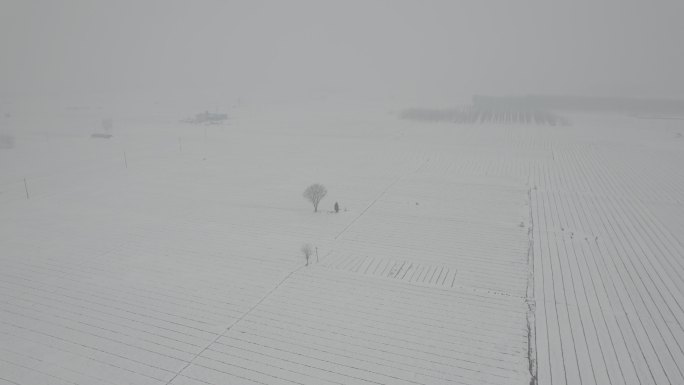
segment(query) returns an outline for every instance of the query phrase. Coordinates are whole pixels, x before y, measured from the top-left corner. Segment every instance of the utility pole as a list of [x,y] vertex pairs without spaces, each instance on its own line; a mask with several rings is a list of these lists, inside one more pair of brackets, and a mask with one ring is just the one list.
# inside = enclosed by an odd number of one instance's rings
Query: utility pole
[[24,178],[24,182],[26,194],[26,199],[29,200],[30,198],[28,189],[27,184],[26,178]]

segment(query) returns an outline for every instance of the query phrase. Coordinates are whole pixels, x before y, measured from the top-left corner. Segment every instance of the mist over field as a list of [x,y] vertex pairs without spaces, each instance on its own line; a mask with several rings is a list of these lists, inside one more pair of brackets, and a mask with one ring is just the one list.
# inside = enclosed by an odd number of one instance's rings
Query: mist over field
[[682,97],[684,86],[681,69],[684,64],[684,53],[679,48],[684,30],[681,21],[684,5],[677,1],[562,1],[427,1],[344,1],[195,1],[10,1],[1,4],[0,43],[3,59],[0,65],[0,91],[5,99],[19,95],[58,96],[93,94],[157,97],[248,97],[279,100],[340,95],[348,99],[466,97],[476,94],[566,94],[595,96]]
[[3,0],[0,4],[0,385],[78,384],[139,385],[264,384],[660,385],[684,383],[684,52],[684,1],[505,1],[501,0],[457,1]]

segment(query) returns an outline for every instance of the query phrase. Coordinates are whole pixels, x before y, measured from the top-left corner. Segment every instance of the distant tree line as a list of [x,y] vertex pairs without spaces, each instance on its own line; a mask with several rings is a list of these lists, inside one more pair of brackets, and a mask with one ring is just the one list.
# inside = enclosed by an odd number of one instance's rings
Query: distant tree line
[[491,105],[483,105],[477,106],[473,105],[449,109],[433,109],[413,108],[404,110],[399,114],[402,119],[437,122],[451,122],[461,124],[492,123],[514,123],[523,124],[556,125],[568,125],[569,121],[565,118],[550,111],[544,110],[524,108],[520,106],[513,105],[509,106],[501,104],[493,104]]
[[617,97],[596,97],[565,95],[532,95],[510,96],[501,97],[495,96],[475,95],[473,99],[473,105],[477,107],[500,106],[514,106],[531,110],[542,110],[584,112],[611,112],[625,114],[661,114],[684,115],[684,100]]

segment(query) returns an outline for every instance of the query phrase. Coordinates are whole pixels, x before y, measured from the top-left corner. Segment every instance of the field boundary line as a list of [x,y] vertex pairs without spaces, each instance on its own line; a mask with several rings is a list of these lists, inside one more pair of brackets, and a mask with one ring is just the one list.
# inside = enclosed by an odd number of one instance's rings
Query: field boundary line
[[[374,199],[370,203],[359,215],[355,218],[342,230],[333,238],[336,240],[342,235],[357,221],[381,198],[385,195],[387,191],[399,182],[403,178],[410,174],[409,172],[398,177],[382,190],[380,194]],[[412,173],[416,173],[425,167],[430,160],[430,158],[428,158]]]
[[193,362],[213,345],[217,343],[230,330],[240,322],[273,293],[295,273],[302,269],[306,265],[300,265],[300,266],[289,272],[283,279],[261,298],[251,307],[232,323],[224,329],[221,333],[217,335],[215,339],[206,345],[201,351],[197,353],[188,361],[186,365],[177,372],[174,375],[171,379],[166,382],[166,385],[170,384],[188,368]]
[[536,303],[534,283],[535,276],[534,265],[534,219],[532,197],[532,184],[530,180],[528,192],[529,218],[528,241],[528,276],[526,292],[527,313],[528,351],[528,367],[530,378],[529,385],[537,385],[538,381],[537,372],[538,369],[537,364],[536,332]]

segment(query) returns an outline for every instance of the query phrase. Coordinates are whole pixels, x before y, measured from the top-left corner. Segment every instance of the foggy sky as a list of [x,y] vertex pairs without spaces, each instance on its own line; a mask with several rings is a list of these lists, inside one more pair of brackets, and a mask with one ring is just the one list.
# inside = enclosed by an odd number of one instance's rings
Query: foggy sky
[[554,1],[473,0],[463,1],[346,1],[110,0],[1,0],[0,5],[0,97],[27,94],[116,93],[223,92],[236,95],[301,95],[311,93],[342,93],[346,95],[445,95],[547,93],[632,96],[684,96],[684,1],[580,0]]

